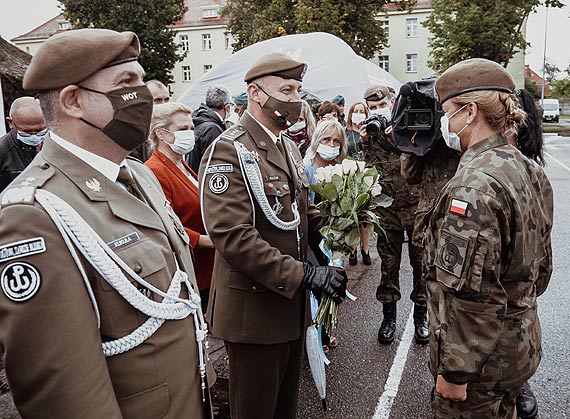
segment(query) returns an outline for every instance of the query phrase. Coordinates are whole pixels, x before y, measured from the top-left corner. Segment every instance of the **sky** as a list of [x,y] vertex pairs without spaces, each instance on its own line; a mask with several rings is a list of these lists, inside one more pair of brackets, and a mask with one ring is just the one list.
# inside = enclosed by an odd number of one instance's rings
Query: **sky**
[[[0,0],[0,8],[3,18],[0,27],[0,36],[7,40],[26,33],[59,14],[58,0]],[[548,63],[554,64],[563,72],[570,64],[570,48],[566,45],[570,37],[570,6],[568,5],[561,9],[548,9],[548,21],[546,59]],[[540,73],[542,68],[544,49],[546,7],[539,7],[536,13],[530,15],[527,27],[527,40],[532,46],[527,50],[526,62],[535,71]],[[566,0],[565,4],[570,4],[570,0]],[[566,76],[566,72],[559,75]]]

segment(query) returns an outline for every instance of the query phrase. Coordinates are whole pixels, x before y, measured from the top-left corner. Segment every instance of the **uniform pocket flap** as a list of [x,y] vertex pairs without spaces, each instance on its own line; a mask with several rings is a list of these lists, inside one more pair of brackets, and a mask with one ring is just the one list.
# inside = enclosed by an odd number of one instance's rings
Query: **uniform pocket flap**
[[118,400],[121,411],[124,417],[143,419],[162,419],[168,412],[170,405],[168,385],[165,383]]
[[229,279],[229,288],[241,290],[250,292],[254,293],[258,293],[268,291],[268,289],[256,281],[249,278],[241,273],[237,271],[231,271]]

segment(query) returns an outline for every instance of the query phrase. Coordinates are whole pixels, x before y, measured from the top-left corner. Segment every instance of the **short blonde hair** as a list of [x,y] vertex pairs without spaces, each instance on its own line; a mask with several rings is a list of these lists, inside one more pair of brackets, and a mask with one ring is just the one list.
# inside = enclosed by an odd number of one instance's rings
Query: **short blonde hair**
[[336,164],[341,162],[346,158],[348,151],[348,142],[345,130],[339,122],[335,120],[323,120],[317,127],[312,137],[310,146],[307,150],[304,161],[309,165],[313,163],[321,140],[327,136],[335,133],[339,134],[342,142],[339,155],[330,164]]
[[517,98],[514,94],[498,91],[484,90],[466,93],[450,99],[450,100],[461,106],[471,103],[476,103],[486,120],[493,129],[498,129],[505,133],[515,136],[520,126],[524,126],[526,118],[526,114],[521,107]]
[[168,129],[168,128],[172,122],[172,118],[175,114],[182,113],[191,115],[192,111],[189,107],[181,103],[172,102],[156,105],[153,108],[153,113],[150,126],[150,133],[149,137],[152,149],[154,149],[158,146],[159,139],[156,133],[156,129],[163,128]]

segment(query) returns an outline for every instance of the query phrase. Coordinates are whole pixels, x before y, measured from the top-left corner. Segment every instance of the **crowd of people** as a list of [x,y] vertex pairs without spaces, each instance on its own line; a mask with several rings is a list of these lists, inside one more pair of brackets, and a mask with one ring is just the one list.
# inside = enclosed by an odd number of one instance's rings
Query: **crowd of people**
[[[394,153],[391,120],[397,92],[391,85],[371,85],[345,114],[345,99],[340,95],[313,106],[300,98],[306,65],[278,52],[262,56],[245,75],[246,91],[233,94],[223,85],[211,85],[197,110],[171,101],[167,86],[157,80],[143,81],[144,71],[137,60],[141,48],[135,33],[83,28],[55,35],[41,46],[25,74],[23,88],[38,95],[16,99],[9,110],[9,133],[0,139],[0,313],[0,346],[15,404],[24,418],[207,418],[213,416],[209,390],[216,378],[207,356],[206,333],[224,340],[229,359],[231,418],[295,418],[306,330],[311,321],[308,290],[341,303],[346,296],[347,276],[344,268],[329,266],[321,253],[319,197],[311,189],[317,169],[357,158],[378,169],[384,193],[393,198],[392,206],[376,211],[385,234],[376,237],[381,269],[375,296],[384,309],[378,332],[378,343],[389,346],[395,339],[398,301],[402,298],[399,276],[404,243],[412,270],[414,337],[418,345],[429,345],[429,366],[434,378],[433,406],[435,418],[501,418],[535,418],[538,406],[527,383],[541,360],[537,300],[548,285],[552,269],[550,237],[553,220],[553,191],[543,170],[542,133],[534,102],[525,90],[517,91],[507,70],[485,59],[470,59],[450,67],[436,80],[435,91],[443,111],[441,135],[426,156]],[[369,231],[361,228],[361,241],[347,257],[349,264],[371,264]],[[383,118],[387,127],[377,135],[366,131],[368,118]],[[343,343],[323,333],[324,352]]]

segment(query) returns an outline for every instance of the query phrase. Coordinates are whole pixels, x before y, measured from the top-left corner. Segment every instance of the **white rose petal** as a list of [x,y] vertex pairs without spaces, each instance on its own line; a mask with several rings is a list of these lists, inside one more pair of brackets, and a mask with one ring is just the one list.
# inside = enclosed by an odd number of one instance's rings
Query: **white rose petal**
[[364,161],[356,161],[356,163],[360,172],[364,171],[366,164]]
[[342,167],[344,175],[345,174],[355,174],[358,168],[358,166],[354,160],[346,159],[345,158],[342,162]]
[[371,190],[370,190],[373,197],[379,196],[382,192],[382,186],[377,183],[373,185],[372,184]]
[[330,166],[331,170],[331,177],[332,179],[332,175],[336,174],[340,176],[341,178],[343,175],[343,168],[342,164],[337,164],[333,166]]

